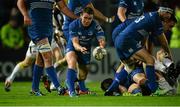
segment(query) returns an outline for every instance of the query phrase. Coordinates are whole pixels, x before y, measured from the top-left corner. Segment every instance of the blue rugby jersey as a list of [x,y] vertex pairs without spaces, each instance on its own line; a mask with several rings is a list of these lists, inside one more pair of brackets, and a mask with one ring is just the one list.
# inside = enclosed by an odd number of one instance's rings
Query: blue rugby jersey
[[[127,35],[123,37],[126,38],[133,38],[137,40],[142,40],[142,39],[147,37],[148,35],[149,37],[149,33],[151,33],[155,34],[150,36],[158,36],[162,34],[163,32],[163,28],[162,21],[160,19],[158,12],[150,12],[148,13],[147,13],[143,15],[136,19],[125,28],[121,33]],[[135,36],[134,33],[137,33]]]
[[101,27],[97,22],[93,20],[90,26],[88,27],[83,27],[83,26],[80,19],[77,19],[71,23],[70,26],[69,30],[70,36],[70,38],[77,37],[79,38],[79,41],[80,45],[86,47],[90,52],[91,46],[92,43],[91,42],[94,37],[98,38],[97,39],[101,38],[105,38],[103,29]]

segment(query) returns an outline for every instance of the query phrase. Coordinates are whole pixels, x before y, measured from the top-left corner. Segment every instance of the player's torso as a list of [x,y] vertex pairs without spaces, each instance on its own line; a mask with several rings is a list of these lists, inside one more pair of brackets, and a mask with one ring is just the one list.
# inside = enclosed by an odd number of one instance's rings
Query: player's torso
[[154,31],[158,30],[158,23],[161,23],[159,19],[158,13],[156,12],[149,12],[151,13],[147,13],[141,16],[136,19],[121,32],[126,35],[127,35],[127,38],[133,38],[138,39],[147,38],[145,37],[149,36],[150,31],[151,32],[156,32]]
[[77,20],[77,23],[74,23],[78,26],[76,30],[76,31],[78,35],[76,36],[78,36],[80,45],[83,46],[90,48],[92,39],[95,37],[95,27],[96,25],[94,21],[92,23],[89,27],[86,28],[82,26],[81,22],[79,21],[81,20]]

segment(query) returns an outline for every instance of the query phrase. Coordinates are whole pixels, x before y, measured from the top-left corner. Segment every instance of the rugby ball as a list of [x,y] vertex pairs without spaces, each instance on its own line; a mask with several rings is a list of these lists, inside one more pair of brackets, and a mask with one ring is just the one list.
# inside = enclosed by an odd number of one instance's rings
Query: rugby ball
[[105,48],[102,48],[98,46],[99,47],[94,48],[93,51],[93,56],[96,60],[101,61],[107,54],[107,52]]

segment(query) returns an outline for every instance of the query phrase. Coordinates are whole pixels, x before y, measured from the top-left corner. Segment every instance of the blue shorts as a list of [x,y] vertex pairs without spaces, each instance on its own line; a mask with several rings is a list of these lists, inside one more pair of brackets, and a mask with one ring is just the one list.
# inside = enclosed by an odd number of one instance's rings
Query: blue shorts
[[35,25],[31,25],[33,26],[28,27],[28,33],[31,39],[34,43],[36,43],[41,40],[45,38],[48,38],[50,44],[52,39],[53,33],[53,28],[49,28],[43,27],[43,28],[39,26]]
[[76,51],[71,40],[69,40],[67,45],[66,48],[66,52],[64,53],[67,53],[71,51],[74,51],[75,52],[77,56],[77,60],[79,64],[87,65],[90,64],[91,55],[91,51],[89,49],[87,53],[88,54],[83,54],[82,52]]
[[[114,44],[118,55],[121,61],[122,60],[126,60],[128,59],[135,53],[139,50],[143,48],[142,43],[139,39],[139,41],[133,38],[129,38],[125,35],[127,34],[121,33],[116,37],[115,42],[115,44]],[[137,33],[133,33],[133,35],[135,34]]]

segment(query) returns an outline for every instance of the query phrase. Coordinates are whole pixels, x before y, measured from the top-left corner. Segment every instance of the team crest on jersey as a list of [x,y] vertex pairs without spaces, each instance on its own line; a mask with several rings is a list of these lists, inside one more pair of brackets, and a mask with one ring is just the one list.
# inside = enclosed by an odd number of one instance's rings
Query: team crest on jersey
[[136,7],[137,3],[135,0],[133,3]]

